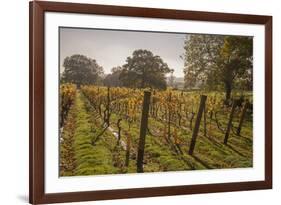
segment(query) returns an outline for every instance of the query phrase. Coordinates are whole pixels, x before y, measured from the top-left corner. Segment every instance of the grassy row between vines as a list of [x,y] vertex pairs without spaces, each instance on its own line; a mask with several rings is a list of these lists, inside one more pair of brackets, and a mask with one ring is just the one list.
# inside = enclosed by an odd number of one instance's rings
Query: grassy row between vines
[[[102,127],[97,125],[100,122],[95,122],[91,116],[87,111],[84,102],[80,93],[77,93],[74,106],[69,114],[68,120],[74,114],[75,121],[72,129],[74,129],[72,144],[70,146],[73,151],[73,159],[75,166],[72,167],[72,170],[68,170],[64,172],[60,172],[61,177],[62,176],[93,175],[106,174],[111,174],[118,173],[119,171],[118,167],[114,166],[114,158],[113,154],[114,144],[114,140],[115,140],[111,134],[107,132],[104,133],[102,138],[93,146],[92,143],[92,138],[102,130]],[[61,153],[67,152],[66,148],[62,146],[64,144],[61,143],[60,151],[61,155],[61,161],[65,161],[70,160],[62,157],[65,156]],[[67,138],[67,132],[63,132],[62,139]]]

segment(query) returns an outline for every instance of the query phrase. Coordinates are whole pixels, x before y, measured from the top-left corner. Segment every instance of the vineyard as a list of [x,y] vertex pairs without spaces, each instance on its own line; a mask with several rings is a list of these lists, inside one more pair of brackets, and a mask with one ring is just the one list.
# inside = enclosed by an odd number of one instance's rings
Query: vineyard
[[60,144],[60,176],[89,175],[146,172],[174,171],[228,168],[252,167],[252,93],[245,94],[243,98],[239,98],[234,95],[231,105],[224,105],[223,100],[223,94],[218,92],[204,92],[198,91],[188,92],[168,90],[164,91],[139,89],[84,86],[78,89],[73,84],[63,84],[60,88],[60,125],[61,129]]

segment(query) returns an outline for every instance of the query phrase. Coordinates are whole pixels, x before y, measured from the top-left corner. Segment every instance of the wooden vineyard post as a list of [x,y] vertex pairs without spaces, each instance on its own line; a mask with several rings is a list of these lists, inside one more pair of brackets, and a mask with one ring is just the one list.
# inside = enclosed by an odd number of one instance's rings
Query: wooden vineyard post
[[199,129],[202,116],[203,112],[205,108],[205,101],[206,103],[207,96],[203,95],[201,95],[200,103],[198,111],[196,120],[193,132],[190,146],[189,151],[189,155],[192,155],[194,150]]
[[243,108],[240,119],[239,124],[237,130],[237,135],[241,135],[240,134],[242,127],[243,123],[246,113],[247,110],[249,106],[249,102],[246,102]]
[[206,116],[207,118],[206,114],[207,116],[206,106],[205,104],[204,109],[204,134],[205,138],[207,135],[207,121]]
[[140,130],[140,135],[138,148],[137,163],[137,171],[138,173],[142,173],[143,171],[143,161],[144,155],[145,141],[146,133],[148,125],[148,121],[149,109],[150,100],[151,92],[147,91],[144,91],[143,107],[142,112]]
[[131,142],[131,136],[130,138],[129,133],[126,133],[127,138],[126,147],[125,165],[127,168],[129,165],[130,156]]
[[121,144],[120,143],[121,137],[121,128],[120,124],[122,120],[121,117],[119,120],[118,118],[117,124],[118,130],[118,134],[117,145]]
[[169,94],[168,101],[169,102],[168,107],[168,139],[170,139],[171,135],[171,105],[170,105],[172,97],[171,95],[171,91]]
[[106,112],[107,110],[106,115],[106,123],[108,127],[110,123],[110,87],[107,87],[107,99]]
[[232,122],[235,110],[237,104],[237,100],[234,100],[233,103],[231,110],[231,113],[230,114],[228,123],[226,131],[224,141],[224,143],[226,146],[229,136],[232,125]]

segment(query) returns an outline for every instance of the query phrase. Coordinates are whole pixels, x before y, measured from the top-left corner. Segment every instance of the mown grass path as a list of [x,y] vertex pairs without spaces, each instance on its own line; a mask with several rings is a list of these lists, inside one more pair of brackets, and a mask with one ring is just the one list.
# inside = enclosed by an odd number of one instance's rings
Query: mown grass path
[[[73,165],[66,170],[61,170],[61,175],[64,176],[90,175],[107,174],[119,173],[121,171],[115,161],[116,157],[114,153],[115,145],[116,141],[110,132],[105,132],[101,139],[97,141],[93,146],[92,143],[92,139],[102,130],[102,126],[98,126],[99,122],[95,121],[91,115],[87,110],[82,96],[79,91],[76,97],[75,102],[69,114],[66,124],[65,130],[62,135],[61,152],[61,160],[67,163],[71,163]],[[64,142],[68,138],[72,138],[68,145],[68,149],[65,149]],[[71,158],[67,155],[63,154],[70,151],[70,149],[72,154]],[[73,123],[71,128],[67,126],[67,123]],[[71,131],[71,135],[67,134]]]

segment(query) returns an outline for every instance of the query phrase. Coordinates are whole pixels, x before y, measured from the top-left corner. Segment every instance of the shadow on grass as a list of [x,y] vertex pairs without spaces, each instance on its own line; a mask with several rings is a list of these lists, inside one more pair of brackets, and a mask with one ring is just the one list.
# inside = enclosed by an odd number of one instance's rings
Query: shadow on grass
[[245,137],[242,135],[237,135],[238,140],[240,138],[241,138],[245,140],[246,141],[248,142],[246,143],[251,143],[254,141],[252,139]]
[[241,156],[246,158],[246,156],[240,152],[238,151],[232,146],[228,144],[226,145],[225,146],[229,148],[237,154]]
[[209,142],[213,144],[215,146],[221,149],[222,147],[222,143],[215,139],[211,137],[205,137],[205,139],[209,140]]
[[208,169],[212,169],[213,168],[208,165],[208,164],[198,157],[194,155],[191,155],[191,157],[192,157],[198,162],[204,166],[204,167]]
[[206,137],[204,138],[208,140],[208,142],[210,142],[212,144],[217,151],[225,155],[227,154],[224,149],[224,147],[222,143],[215,139],[211,137]]

